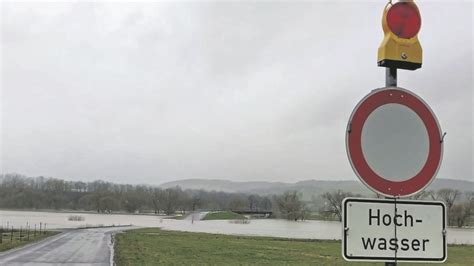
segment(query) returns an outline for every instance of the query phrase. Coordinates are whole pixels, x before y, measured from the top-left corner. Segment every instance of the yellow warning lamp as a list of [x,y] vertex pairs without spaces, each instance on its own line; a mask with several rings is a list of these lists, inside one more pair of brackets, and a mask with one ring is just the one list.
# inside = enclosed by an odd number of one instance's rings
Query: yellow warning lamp
[[390,1],[385,8],[382,20],[382,26],[385,35],[383,41],[378,50],[378,65],[382,67],[397,68],[411,70],[421,68],[422,64],[422,49],[419,41],[417,35],[421,27],[421,17],[417,5],[411,0],[405,0],[393,4]]

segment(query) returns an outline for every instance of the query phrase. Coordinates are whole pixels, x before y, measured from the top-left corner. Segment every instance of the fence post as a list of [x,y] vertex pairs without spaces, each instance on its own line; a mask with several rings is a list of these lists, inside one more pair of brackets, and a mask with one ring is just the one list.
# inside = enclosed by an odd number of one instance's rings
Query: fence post
[[34,238],[36,238],[36,223],[34,226]]
[[46,234],[46,230],[45,232],[46,228],[46,223],[44,223],[43,234]]
[[0,227],[0,243],[3,243],[3,227],[4,226]]
[[41,221],[40,224],[39,233],[41,236],[42,223]]
[[21,241],[21,239],[22,235],[21,237],[22,231],[22,226],[20,226],[19,235],[19,241]]
[[27,239],[29,242],[30,236],[30,226],[28,226],[27,233]]
[[11,232],[10,239],[12,243],[13,240],[13,225],[11,228]]

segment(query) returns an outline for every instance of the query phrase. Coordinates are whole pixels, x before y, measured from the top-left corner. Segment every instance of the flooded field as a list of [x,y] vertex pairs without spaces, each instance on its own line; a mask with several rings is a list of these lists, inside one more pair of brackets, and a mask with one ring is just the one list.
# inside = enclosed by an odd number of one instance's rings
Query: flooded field
[[[155,227],[159,225],[160,216],[144,215],[133,215],[111,214],[81,213],[55,212],[18,211],[10,211],[0,210],[0,225],[5,226],[13,227],[26,226],[26,222],[32,227],[35,223],[38,227],[40,223],[45,224],[48,229],[60,229],[99,226],[124,225],[129,225],[131,224],[144,227]],[[81,219],[76,218],[81,217]]]
[[[45,222],[48,229],[54,229],[75,228],[88,226],[133,225],[143,227],[160,227],[167,230],[173,230],[182,231],[240,235],[262,236],[309,239],[341,239],[341,225],[339,222],[317,221],[308,221],[298,222],[275,219],[265,219],[251,220],[250,223],[244,224],[221,220],[201,221],[168,219],[162,216],[146,215],[99,214],[85,213],[43,212],[19,211],[8,211],[0,210],[0,224],[4,226],[14,227],[25,226],[27,222],[31,227]],[[453,244],[474,244],[474,229],[466,229],[448,228],[448,243]],[[84,220],[71,220],[71,216],[77,218],[76,216],[80,216]]]

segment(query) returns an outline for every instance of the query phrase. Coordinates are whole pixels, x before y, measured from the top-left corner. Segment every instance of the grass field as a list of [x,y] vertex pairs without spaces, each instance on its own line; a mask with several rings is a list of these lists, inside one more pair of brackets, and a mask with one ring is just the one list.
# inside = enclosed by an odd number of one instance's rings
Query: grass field
[[246,217],[242,215],[229,211],[222,211],[220,212],[212,212],[207,214],[203,219],[204,220],[223,220],[242,219],[246,219]]
[[[206,264],[217,265],[344,265],[349,263],[344,261],[341,256],[341,241],[303,240],[291,240],[279,238],[234,236],[170,231],[164,231],[154,228],[132,230],[116,236],[115,253],[115,259],[118,265],[167,265],[171,264],[186,265]],[[449,246],[447,265],[472,265],[474,258],[474,246]],[[359,265],[384,265],[380,263],[355,263]],[[417,263],[412,265],[425,265]]]
[[51,236],[56,234],[60,232],[47,231],[43,233],[35,232],[37,233],[31,232],[29,234],[26,232],[22,232],[20,239],[20,232],[17,230],[12,233],[11,231],[3,232],[2,236],[2,240],[0,244],[0,252],[25,245]]

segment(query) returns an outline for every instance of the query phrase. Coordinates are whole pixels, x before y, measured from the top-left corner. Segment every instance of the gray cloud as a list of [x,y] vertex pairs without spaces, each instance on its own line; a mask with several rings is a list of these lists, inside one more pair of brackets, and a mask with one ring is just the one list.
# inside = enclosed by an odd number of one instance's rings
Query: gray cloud
[[[380,19],[384,3],[376,2],[268,2],[214,3],[210,2],[116,3],[4,3],[2,10],[2,171],[88,180],[99,178],[117,182],[156,183],[185,178],[223,178],[235,180],[257,180],[294,181],[311,178],[332,179],[355,179],[345,152],[344,136],[347,120],[356,103],[371,90],[384,85],[384,69],[376,67],[376,51],[382,39]],[[439,177],[473,179],[472,3],[420,2],[423,22],[420,38],[424,51],[424,67],[416,72],[399,71],[399,85],[420,95],[431,105],[447,134],[444,162]]]

